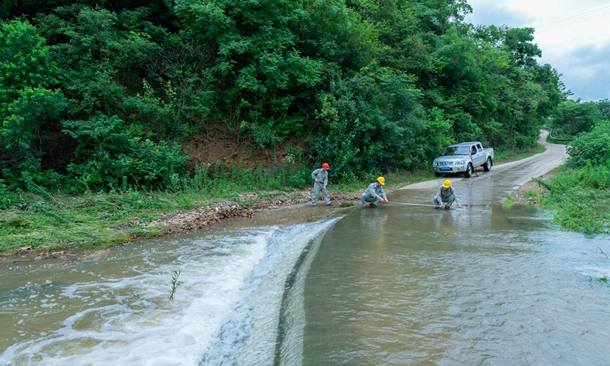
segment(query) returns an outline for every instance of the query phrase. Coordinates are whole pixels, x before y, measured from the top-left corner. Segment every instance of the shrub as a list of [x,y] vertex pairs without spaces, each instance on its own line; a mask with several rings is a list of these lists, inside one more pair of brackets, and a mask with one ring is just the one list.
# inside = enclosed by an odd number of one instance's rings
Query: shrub
[[4,180],[0,179],[0,210],[7,209],[17,204],[22,200],[18,193],[10,190],[8,186],[4,184]]
[[75,154],[84,162],[69,164],[68,169],[79,181],[86,188],[110,188],[128,185],[135,185],[150,188],[154,186],[165,187],[169,186],[173,175],[182,175],[187,158],[181,154],[181,147],[177,145],[171,147],[165,140],[156,143],[148,139],[144,140],[125,127],[123,121],[116,116],[109,117],[102,114],[98,114],[87,121],[65,121],[64,126],[68,128],[65,132],[77,140],[78,146]]
[[610,160],[610,121],[605,120],[599,123],[595,126],[591,132],[579,134],[575,140],[568,146],[567,150],[570,157],[569,162],[574,166],[582,167],[587,165],[588,162],[594,166],[605,164]]

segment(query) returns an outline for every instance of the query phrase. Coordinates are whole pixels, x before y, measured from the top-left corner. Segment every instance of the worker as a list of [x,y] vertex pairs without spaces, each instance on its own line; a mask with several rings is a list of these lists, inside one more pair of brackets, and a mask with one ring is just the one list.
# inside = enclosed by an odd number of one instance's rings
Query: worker
[[375,183],[370,184],[366,190],[361,196],[362,208],[365,208],[366,203],[364,202],[369,202],[372,208],[377,208],[379,202],[389,202],[382,187],[385,183],[384,177],[378,177]]
[[312,199],[312,206],[315,207],[316,205],[318,196],[321,191],[327,206],[332,206],[330,199],[326,190],[326,188],[328,181],[328,176],[329,164],[323,163],[321,168],[314,170],[311,175],[314,180],[314,191]]
[[456,191],[452,186],[452,182],[449,180],[445,180],[443,184],[439,186],[437,194],[433,199],[436,209],[442,208],[449,209],[451,205],[455,202],[457,203],[457,207],[460,208],[462,207],[457,198]]

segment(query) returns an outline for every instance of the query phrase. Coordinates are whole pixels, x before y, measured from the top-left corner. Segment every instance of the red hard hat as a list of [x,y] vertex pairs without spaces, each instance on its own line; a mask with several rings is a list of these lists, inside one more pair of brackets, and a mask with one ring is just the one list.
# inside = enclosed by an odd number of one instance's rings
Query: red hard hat
[[325,163],[324,164],[323,162],[322,167],[328,170],[329,168],[329,164]]

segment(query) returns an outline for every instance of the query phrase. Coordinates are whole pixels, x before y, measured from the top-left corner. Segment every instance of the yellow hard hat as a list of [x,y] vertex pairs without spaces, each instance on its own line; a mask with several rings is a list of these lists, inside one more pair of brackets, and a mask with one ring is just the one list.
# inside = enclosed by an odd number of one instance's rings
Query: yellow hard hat
[[443,184],[444,189],[445,188],[449,188],[452,184],[450,180],[445,180]]
[[377,180],[381,185],[384,185],[385,184],[385,180],[384,177],[378,177]]

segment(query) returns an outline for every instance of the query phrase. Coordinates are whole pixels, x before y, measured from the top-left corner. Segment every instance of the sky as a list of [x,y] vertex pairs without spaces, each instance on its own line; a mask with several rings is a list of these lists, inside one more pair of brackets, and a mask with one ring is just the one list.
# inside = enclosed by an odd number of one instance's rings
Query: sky
[[467,0],[474,11],[466,17],[466,21],[475,24],[505,26],[513,28],[531,27],[535,28],[534,41],[542,51],[542,57],[537,60],[539,64],[549,64],[564,76],[560,78],[572,93],[571,99],[582,99],[582,101],[595,101],[603,99],[610,99],[610,0]]

